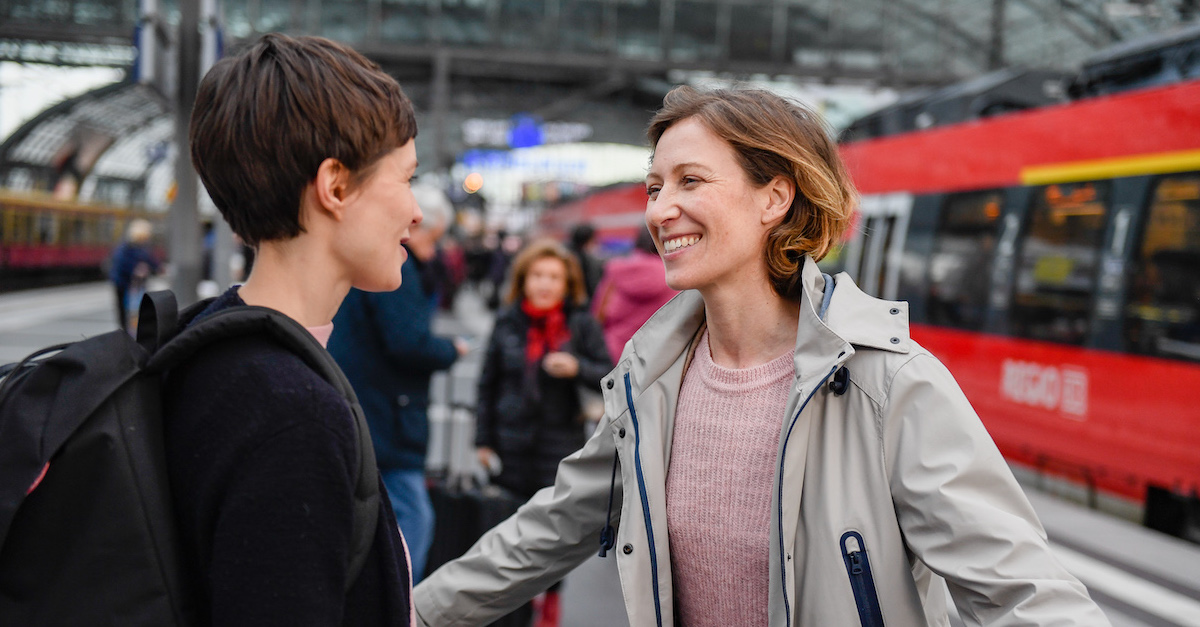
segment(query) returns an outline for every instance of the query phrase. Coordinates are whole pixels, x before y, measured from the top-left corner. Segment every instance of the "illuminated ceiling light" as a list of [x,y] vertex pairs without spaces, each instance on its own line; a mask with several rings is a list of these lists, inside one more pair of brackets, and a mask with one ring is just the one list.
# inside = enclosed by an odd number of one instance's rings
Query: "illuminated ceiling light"
[[465,192],[469,194],[473,194],[477,192],[482,188],[483,182],[483,178],[481,174],[477,172],[472,172],[465,177],[462,186]]

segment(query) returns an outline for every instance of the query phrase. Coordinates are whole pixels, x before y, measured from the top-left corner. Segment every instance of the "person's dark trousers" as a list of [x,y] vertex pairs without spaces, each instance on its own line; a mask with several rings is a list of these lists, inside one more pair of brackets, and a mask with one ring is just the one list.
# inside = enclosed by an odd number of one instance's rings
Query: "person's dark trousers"
[[118,285],[114,285],[116,296],[117,318],[119,328],[128,331],[128,315],[126,305],[127,292],[128,288],[124,288]]

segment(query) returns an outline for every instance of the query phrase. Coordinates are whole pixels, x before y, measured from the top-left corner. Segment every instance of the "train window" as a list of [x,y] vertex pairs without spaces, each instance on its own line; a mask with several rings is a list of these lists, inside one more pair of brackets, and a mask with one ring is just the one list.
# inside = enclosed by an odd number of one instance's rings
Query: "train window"
[[822,272],[832,275],[839,273],[845,270],[846,264],[845,257],[846,245],[842,243],[833,246],[822,260],[817,263]]
[[107,239],[103,237],[103,218],[95,216],[89,216],[85,222],[86,241],[88,245],[107,244]]
[[37,230],[36,243],[43,244],[53,244],[57,243],[57,219],[55,215],[49,213],[45,213],[37,217]]
[[928,317],[932,324],[975,330],[981,329],[985,319],[992,262],[998,235],[998,224],[1003,202],[1003,192],[998,190],[949,195],[943,206],[929,261]]
[[98,232],[99,238],[97,243],[116,245],[121,239],[120,224],[113,215],[107,215],[101,218]]
[[68,244],[81,245],[88,243],[86,228],[86,220],[88,219],[83,216],[73,216],[68,223],[68,228],[63,232]]
[[31,227],[33,218],[27,211],[14,212],[13,244],[28,244],[30,239]]
[[1096,282],[1098,263],[1108,208],[1108,184],[1104,182],[1049,185],[1037,191],[1030,209],[1026,230],[1017,263],[1013,304],[1010,310],[1012,331],[1018,336],[1069,344],[1082,345],[1088,334],[1092,300]]
[[1135,263],[1135,274],[1131,277],[1125,324],[1126,341],[1130,351],[1200,362],[1200,172],[1163,178],[1158,184],[1146,220]]

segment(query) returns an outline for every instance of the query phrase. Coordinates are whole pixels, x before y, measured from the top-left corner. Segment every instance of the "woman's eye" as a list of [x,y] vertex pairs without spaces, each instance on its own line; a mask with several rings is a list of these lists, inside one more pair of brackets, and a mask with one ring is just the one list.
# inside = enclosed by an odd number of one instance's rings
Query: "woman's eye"
[[681,182],[685,185],[697,183],[701,180],[696,177],[686,176],[681,179]]
[[656,185],[647,186],[646,190],[648,197],[652,199],[656,198],[658,193],[662,186]]

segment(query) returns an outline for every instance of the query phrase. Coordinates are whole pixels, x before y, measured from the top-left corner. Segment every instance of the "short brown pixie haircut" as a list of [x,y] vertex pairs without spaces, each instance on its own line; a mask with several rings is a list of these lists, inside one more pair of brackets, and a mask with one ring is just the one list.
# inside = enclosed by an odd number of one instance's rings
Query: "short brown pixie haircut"
[[534,262],[544,258],[555,258],[561,260],[566,266],[567,291],[565,298],[568,304],[578,307],[584,306],[587,301],[586,289],[580,264],[575,255],[562,244],[552,239],[536,239],[527,244],[517,255],[512,264],[509,290],[505,298],[506,303],[516,303],[524,298],[525,281]]
[[189,131],[192,161],[212,199],[235,233],[252,246],[264,241],[291,239],[305,231],[300,221],[300,198],[305,187],[313,181],[323,160],[335,158],[352,173],[352,186],[360,183],[372,173],[379,160],[417,135],[413,106],[396,81],[372,62],[345,45],[317,37],[291,37],[274,33],[265,35],[237,55],[219,61],[205,76],[199,87]]
[[765,254],[770,279],[774,290],[784,298],[797,300],[801,291],[801,266],[806,253],[819,261],[840,241],[849,224],[858,196],[829,131],[821,117],[805,107],[765,90],[751,89],[719,89],[700,91],[687,85],[672,89],[665,97],[663,106],[651,120],[647,135],[653,151],[665,131],[678,122],[694,117],[733,148],[741,167],[752,184],[761,188],[780,175],[796,184],[795,198],[784,219],[768,233]]

